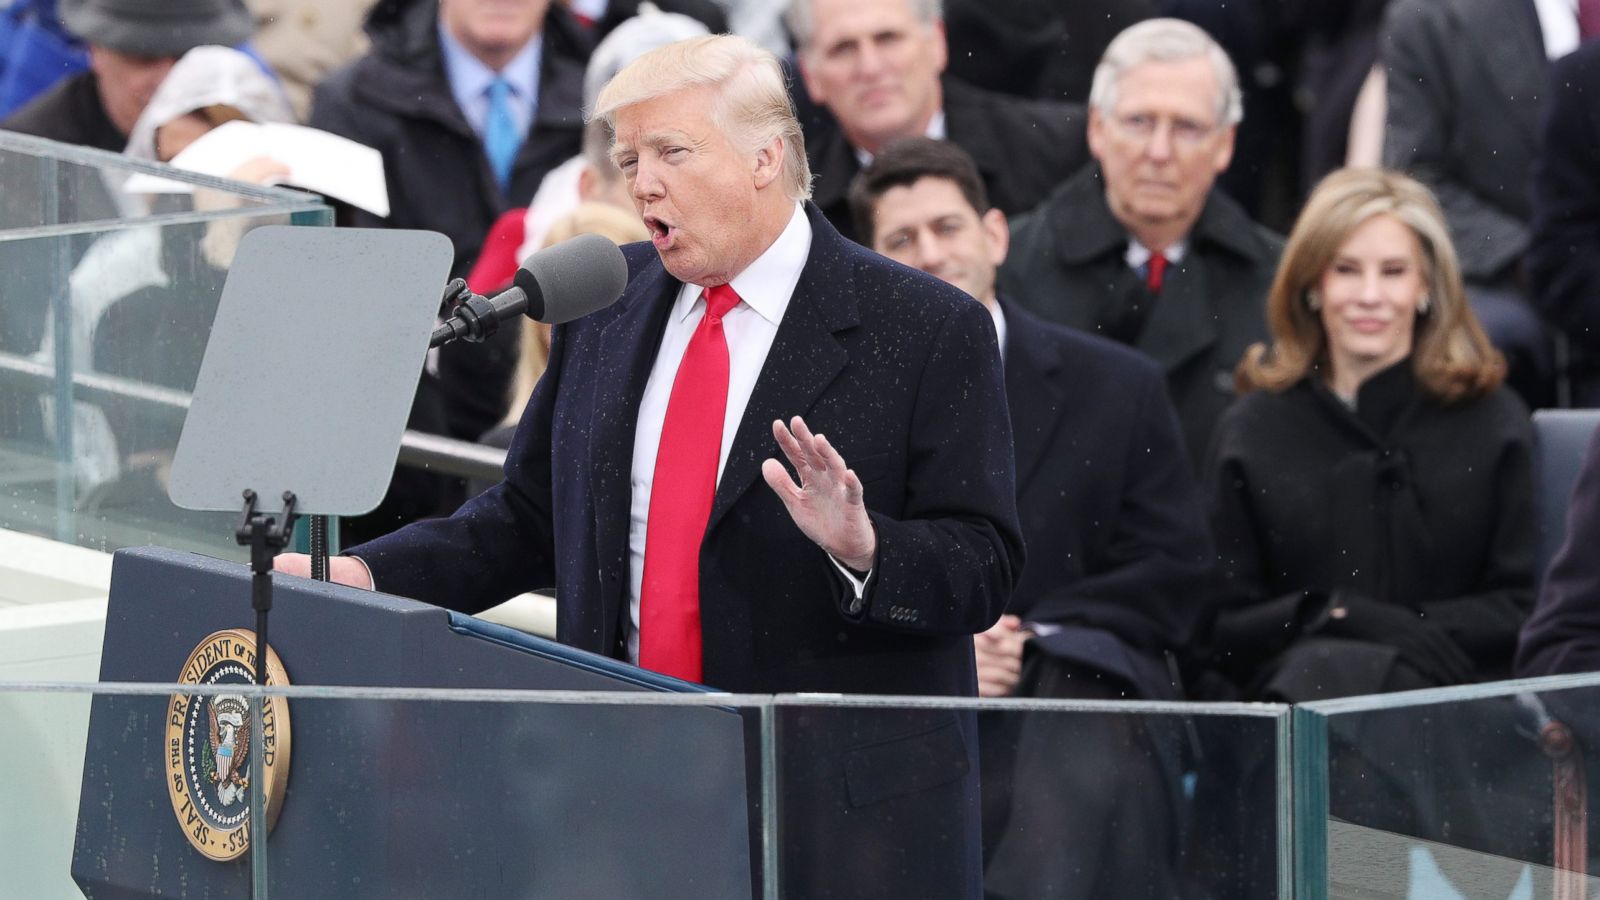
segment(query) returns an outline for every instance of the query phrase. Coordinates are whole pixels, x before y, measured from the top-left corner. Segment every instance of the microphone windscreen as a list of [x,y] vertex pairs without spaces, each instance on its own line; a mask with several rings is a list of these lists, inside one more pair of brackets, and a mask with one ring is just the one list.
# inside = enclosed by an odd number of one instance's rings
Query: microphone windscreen
[[513,282],[529,294],[528,314],[538,321],[553,325],[568,322],[603,308],[616,301],[626,286],[628,275],[627,263],[620,249],[608,239],[594,234],[582,234],[527,256]]

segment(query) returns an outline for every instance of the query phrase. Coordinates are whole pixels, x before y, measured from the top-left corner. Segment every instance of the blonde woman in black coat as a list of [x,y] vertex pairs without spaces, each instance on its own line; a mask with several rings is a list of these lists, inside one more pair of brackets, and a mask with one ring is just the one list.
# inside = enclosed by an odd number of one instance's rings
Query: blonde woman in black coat
[[1218,424],[1207,469],[1214,533],[1231,600],[1214,625],[1213,645],[1218,665],[1251,698],[1296,701],[1492,679],[1508,673],[1519,627],[1532,605],[1531,426],[1523,404],[1501,384],[1506,367],[1466,304],[1457,259],[1438,205],[1424,186],[1394,171],[1346,169],[1327,176],[1310,198],[1291,235],[1267,302],[1272,344],[1253,346],[1235,373],[1242,394]]

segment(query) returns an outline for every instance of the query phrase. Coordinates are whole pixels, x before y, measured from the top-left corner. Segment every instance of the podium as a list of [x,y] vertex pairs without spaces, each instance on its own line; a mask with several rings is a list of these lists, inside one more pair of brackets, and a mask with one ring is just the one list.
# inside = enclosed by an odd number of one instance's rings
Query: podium
[[[469,690],[693,691],[705,689],[422,603],[333,584],[276,575],[271,643],[292,685],[468,689],[468,693],[423,698],[290,696],[287,701],[293,736],[280,814],[266,841],[269,883],[282,897],[578,897],[736,897],[752,893],[752,823],[745,716],[721,706],[571,704],[473,694]],[[100,693],[93,701],[71,875],[88,897],[247,897],[251,870],[244,857],[218,862],[192,846],[169,795],[167,697]],[[249,571],[245,566],[178,551],[144,548],[115,554],[100,681],[174,684],[206,636],[251,622]]]

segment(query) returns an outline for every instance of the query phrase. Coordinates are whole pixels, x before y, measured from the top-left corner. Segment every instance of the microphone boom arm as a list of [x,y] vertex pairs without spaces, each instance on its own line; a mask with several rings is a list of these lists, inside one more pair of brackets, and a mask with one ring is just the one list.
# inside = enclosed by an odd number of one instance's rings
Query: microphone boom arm
[[455,301],[450,317],[437,326],[430,339],[429,347],[434,348],[458,339],[464,339],[470,342],[482,342],[498,330],[502,319],[521,315],[527,307],[527,295],[521,288],[513,287],[491,299],[472,292],[463,280],[458,278],[451,281],[445,291],[445,301]]

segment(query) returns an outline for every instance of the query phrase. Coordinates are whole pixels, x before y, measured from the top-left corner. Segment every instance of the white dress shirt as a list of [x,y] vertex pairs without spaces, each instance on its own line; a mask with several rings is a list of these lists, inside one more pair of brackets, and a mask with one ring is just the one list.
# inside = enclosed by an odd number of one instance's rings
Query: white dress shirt
[[[1128,266],[1141,274],[1145,271],[1145,267],[1154,254],[1151,250],[1135,239],[1130,238],[1125,253],[1125,260]],[[1176,265],[1181,263],[1186,253],[1187,247],[1187,240],[1176,242],[1167,248],[1163,255],[1166,257],[1169,265]]]
[[[742,300],[722,319],[729,350],[729,382],[718,468],[719,483],[736,432],[809,254],[813,232],[801,205],[797,202],[790,223],[769,248],[729,283]],[[639,407],[632,458],[629,550],[630,623],[627,636],[628,660],[638,662],[638,639],[647,519],[659,443],[672,387],[688,342],[704,317],[703,286],[684,283],[672,309]]]
[[992,319],[997,337],[1002,363],[1004,360],[1006,347],[1007,329],[1006,319],[998,301],[991,304],[984,304]]
[[1578,48],[1580,41],[1580,33],[1577,15],[1578,0],[1534,0],[1542,37],[1548,59],[1554,61]]
[[537,114],[542,58],[542,34],[537,34],[499,71],[492,70],[476,57],[441,23],[438,28],[444,71],[453,96],[471,127],[481,140],[484,136],[490,111],[489,86],[498,77],[503,77],[510,86],[509,114],[516,133],[526,137]]

